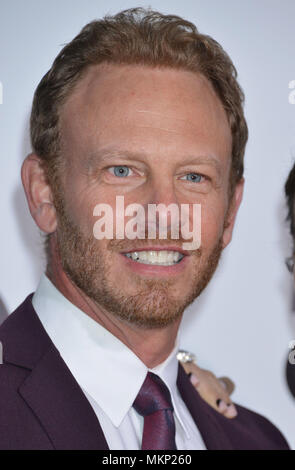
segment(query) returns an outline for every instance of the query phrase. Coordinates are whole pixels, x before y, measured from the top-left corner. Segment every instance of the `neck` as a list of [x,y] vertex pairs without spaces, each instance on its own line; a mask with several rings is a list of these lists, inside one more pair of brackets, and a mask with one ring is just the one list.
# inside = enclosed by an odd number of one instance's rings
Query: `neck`
[[169,355],[175,346],[175,342],[181,319],[166,327],[157,329],[144,329],[123,321],[107,311],[91,299],[73,283],[63,269],[56,250],[51,259],[46,271],[47,276],[55,286],[68,300],[115,336],[137,355],[142,362],[149,368],[154,368],[165,360]]

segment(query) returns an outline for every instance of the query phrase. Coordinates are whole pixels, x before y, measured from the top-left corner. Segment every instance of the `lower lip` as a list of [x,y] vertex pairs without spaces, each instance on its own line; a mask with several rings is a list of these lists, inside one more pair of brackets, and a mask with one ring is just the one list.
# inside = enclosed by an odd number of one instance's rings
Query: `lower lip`
[[165,266],[141,263],[137,261],[134,261],[130,258],[122,254],[121,255],[125,262],[127,267],[131,269],[136,273],[144,275],[155,276],[171,276],[176,275],[182,272],[185,268],[188,261],[189,256],[185,256],[177,263],[173,265],[169,266]]

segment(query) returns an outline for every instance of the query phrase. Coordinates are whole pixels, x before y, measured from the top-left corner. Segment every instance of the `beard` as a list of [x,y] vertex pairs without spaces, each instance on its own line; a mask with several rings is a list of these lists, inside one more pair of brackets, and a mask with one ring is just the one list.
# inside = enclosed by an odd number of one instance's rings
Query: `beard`
[[[190,256],[194,266],[193,273],[189,288],[184,296],[175,296],[174,290],[175,279],[144,279],[134,272],[132,280],[133,288],[131,292],[118,286],[118,282],[112,280],[111,272],[112,266],[112,253],[115,257],[125,248],[132,250],[132,241],[111,239],[105,246],[92,235],[85,235],[77,224],[70,217],[60,194],[55,202],[58,220],[57,237],[57,248],[63,269],[74,284],[96,304],[98,308],[102,308],[118,319],[126,323],[145,329],[163,328],[181,319],[183,312],[201,293],[207,285],[216,269],[222,252],[222,236],[217,242],[209,254],[204,254],[202,248],[192,251]],[[170,239],[175,246],[175,241],[168,237],[166,240],[155,240],[156,245],[167,245]],[[146,240],[136,240],[136,248],[146,246]]]

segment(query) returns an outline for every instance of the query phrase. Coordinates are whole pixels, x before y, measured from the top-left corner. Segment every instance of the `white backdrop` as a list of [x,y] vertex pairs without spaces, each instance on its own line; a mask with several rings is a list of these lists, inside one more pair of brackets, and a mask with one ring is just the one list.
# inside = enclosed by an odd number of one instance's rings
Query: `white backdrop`
[[286,213],[283,192],[284,182],[295,157],[295,106],[289,103],[289,81],[295,80],[294,37],[295,0],[176,0],[155,0],[149,4],[138,1],[111,0],[107,2],[95,0],[0,0],[0,80],[3,90],[2,96],[0,86],[1,216],[0,244],[1,248],[0,283],[0,298],[10,313],[35,288],[44,266],[41,238],[30,217],[21,184],[20,175],[21,162],[29,151],[28,120],[34,90],[64,43],[70,41],[86,23],[109,12],[114,13],[124,8],[149,5],[165,13],[178,14],[194,22],[202,32],[209,34],[219,41],[232,58],[239,72],[239,79],[246,95],[246,113],[250,134],[245,163],[246,188],[232,243],[225,251],[217,272],[209,287],[187,312],[183,323],[182,346],[196,353],[200,365],[210,369],[218,375],[229,375],[236,383],[237,387],[233,397],[235,401],[263,414],[272,420],[284,433],[291,445],[295,448],[295,401],[288,391],[285,379],[285,368],[289,341],[295,338],[295,316],[291,275],[285,270],[284,259],[292,249],[285,220]]

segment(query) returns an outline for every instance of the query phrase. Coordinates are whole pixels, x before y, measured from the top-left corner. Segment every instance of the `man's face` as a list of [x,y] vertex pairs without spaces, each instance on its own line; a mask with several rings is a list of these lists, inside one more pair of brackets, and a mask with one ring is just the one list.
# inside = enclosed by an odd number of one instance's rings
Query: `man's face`
[[[214,272],[222,249],[228,242],[225,238],[224,229],[228,207],[229,179],[231,160],[231,134],[225,112],[211,85],[204,77],[190,72],[137,66],[123,66],[105,65],[90,68],[63,107],[60,120],[62,141],[62,153],[65,164],[61,177],[60,195],[56,197],[58,223],[56,235],[63,266],[73,281],[97,304],[119,318],[143,327],[164,327],[180,317],[183,311],[201,292]],[[99,203],[107,203],[115,210],[116,196],[124,196],[125,204],[138,203],[147,208],[148,204],[202,204],[201,248],[190,252],[178,263],[168,266],[151,265],[130,259],[126,254],[146,248],[181,248],[183,240],[168,239],[98,240],[94,238],[93,227],[96,219],[93,215],[93,209]]]

